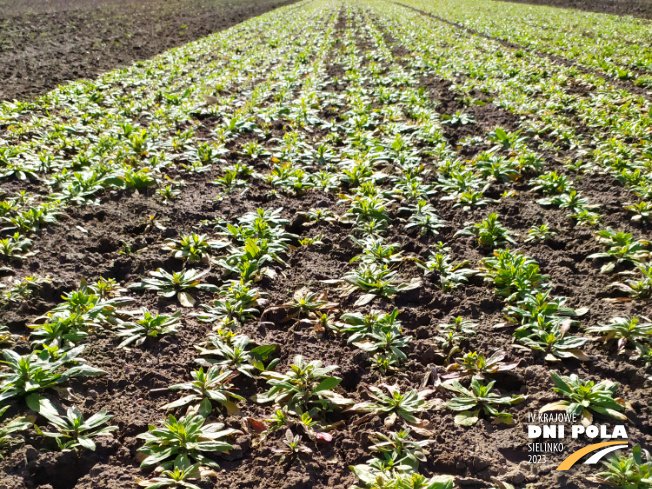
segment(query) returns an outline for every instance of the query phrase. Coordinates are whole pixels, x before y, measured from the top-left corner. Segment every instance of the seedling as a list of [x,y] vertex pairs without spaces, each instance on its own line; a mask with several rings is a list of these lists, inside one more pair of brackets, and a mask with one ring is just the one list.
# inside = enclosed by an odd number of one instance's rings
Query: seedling
[[[9,372],[0,372],[0,402],[17,397],[24,397],[29,408],[37,412],[41,409],[39,403],[42,398],[38,392],[42,390],[55,387],[74,377],[102,375],[104,371],[85,364],[79,356],[86,345],[81,345],[62,353],[57,359],[52,359],[46,349],[38,354],[34,352],[23,356],[11,350],[6,349],[2,351],[4,359],[1,363],[9,367]],[[68,367],[72,362],[77,363],[73,366]]]
[[402,394],[398,386],[383,384],[381,385],[390,395],[385,394],[381,388],[373,386],[369,386],[369,396],[374,400],[361,402],[352,406],[348,411],[383,415],[387,416],[385,422],[385,426],[389,427],[393,426],[399,417],[411,424],[419,425],[423,421],[415,416],[415,415],[428,410],[435,406],[438,402],[426,400],[435,392],[432,390],[426,389],[418,391],[416,390],[411,390]]
[[343,294],[348,294],[358,289],[367,292],[356,301],[355,305],[359,306],[367,304],[378,296],[392,297],[401,292],[416,289],[421,285],[421,280],[417,278],[413,278],[409,282],[396,284],[396,281],[398,272],[378,263],[361,263],[358,268],[345,273],[341,280],[333,280],[323,281],[326,283],[334,283],[345,281],[349,285],[344,285],[341,290]]
[[593,420],[592,411],[601,415],[623,421],[629,420],[621,411],[625,410],[626,402],[620,398],[614,398],[618,384],[607,380],[597,383],[582,380],[575,374],[565,377],[551,371],[551,376],[555,385],[552,389],[570,400],[558,401],[547,405],[540,409],[541,413],[552,411],[564,411],[570,415],[579,416],[584,426],[589,426]]
[[141,308],[142,319],[136,321],[120,322],[116,330],[116,335],[124,339],[118,346],[118,348],[124,348],[131,345],[140,346],[150,337],[155,338],[165,335],[178,333],[180,311],[170,316],[166,315],[153,314],[146,308]]
[[259,312],[257,307],[264,305],[267,301],[262,297],[266,294],[260,292],[259,289],[253,287],[243,279],[239,281],[232,281],[220,289],[220,298],[213,301],[213,306],[201,305],[205,312],[195,314],[200,321],[216,323],[215,329],[219,329],[222,327],[237,327],[242,325],[246,320],[254,318]]
[[260,371],[269,370],[273,370],[281,359],[274,359],[265,367],[264,362],[267,361],[276,348],[276,345],[262,345],[249,350],[245,349],[251,343],[251,339],[245,335],[226,336],[218,335],[213,335],[210,339],[210,345],[215,348],[208,348],[196,347],[202,356],[209,355],[221,357],[219,360],[213,359],[203,359],[198,362],[218,366],[221,368],[231,368],[249,377],[253,377],[253,373],[256,368]]
[[445,350],[449,350],[449,357],[456,352],[459,351],[459,344],[463,341],[467,340],[470,336],[476,335],[477,331],[476,332],[477,323],[475,323],[471,320],[465,319],[461,316],[457,316],[449,323],[441,323],[438,327],[442,334],[434,338],[441,346]]
[[506,131],[499,127],[497,127],[487,135],[488,140],[497,144],[489,151],[495,151],[500,149],[513,150],[523,146],[527,138],[520,135],[522,130],[514,132]]
[[625,263],[630,263],[636,266],[644,262],[650,257],[650,253],[647,249],[649,242],[638,240],[634,240],[631,233],[615,232],[609,228],[596,232],[600,242],[609,246],[608,251],[591,254],[586,258],[591,259],[602,259],[608,262],[601,267],[601,273],[611,273],[619,265]]
[[588,338],[573,336],[566,333],[570,327],[570,322],[566,322],[560,325],[556,321],[552,322],[547,322],[543,316],[540,316],[535,325],[529,325],[525,328],[520,328],[515,331],[514,335],[519,343],[534,350],[545,352],[545,360],[551,362],[559,361],[561,359],[575,358],[581,361],[588,361],[592,359],[584,353],[581,348],[586,344]]
[[555,171],[551,171],[532,180],[531,182],[536,185],[531,190],[535,192],[541,192],[547,195],[554,195],[566,193],[572,189],[572,186],[567,177],[559,174]]
[[[620,289],[627,293],[632,297],[636,299],[646,300],[652,298],[652,264],[637,264],[637,270],[641,275],[641,279],[627,279],[622,282],[613,283],[612,286]],[[636,272],[624,272],[620,275],[634,275]]]
[[456,363],[449,365],[445,372],[448,372],[440,377],[446,380],[468,377],[475,379],[483,380],[488,375],[501,372],[510,371],[516,369],[522,361],[521,359],[511,362],[505,362],[501,361],[508,355],[503,351],[497,351],[486,359],[484,354],[477,352],[471,352],[464,355],[460,358],[456,359]]
[[181,194],[181,190],[175,188],[171,185],[168,185],[162,188],[157,189],[157,193],[163,198],[163,203],[166,204],[170,201],[177,199]]
[[205,290],[215,292],[219,290],[217,286],[210,284],[203,283],[199,280],[210,272],[207,270],[202,272],[192,269],[170,273],[160,268],[156,271],[148,273],[154,278],[147,278],[141,277],[142,281],[131,285],[127,288],[137,290],[153,290],[157,291],[157,295],[168,298],[176,296],[180,303],[184,307],[193,307],[196,301],[192,295],[186,290],[193,289]]
[[[9,446],[16,441],[14,434],[28,429],[33,425],[33,421],[25,417],[19,417],[11,420],[0,425],[0,460],[3,460],[2,451],[8,446]],[[4,407],[0,408],[0,418],[9,409],[9,405]]]
[[593,482],[623,489],[649,489],[652,485],[652,465],[649,452],[641,449],[640,445],[635,445],[630,455],[612,455],[606,460],[600,461],[604,466],[604,470],[593,477],[586,478]]
[[264,311],[263,316],[269,312],[277,310],[287,310],[287,316],[284,321],[289,321],[293,320],[297,323],[302,322],[302,317],[307,319],[310,324],[318,317],[318,314],[336,310],[338,303],[329,302],[325,291],[313,292],[306,287],[302,287],[294,292],[292,300],[282,305],[268,308]]
[[652,221],[652,202],[643,201],[636,204],[625,205],[625,209],[633,213],[634,214],[631,219],[633,221],[641,221],[648,222]]
[[478,242],[483,248],[492,249],[505,246],[509,244],[515,245],[516,243],[511,237],[512,233],[499,223],[497,213],[490,213],[486,219],[479,223],[471,225],[457,232],[456,235],[460,235],[473,236],[477,238]]
[[163,469],[158,476],[145,480],[140,481],[138,484],[146,489],[160,489],[168,487],[182,487],[188,489],[202,489],[189,481],[191,480],[199,480],[202,476],[200,463],[192,464],[186,455],[180,454],[174,461],[173,466],[169,469]]
[[192,382],[172,385],[167,389],[174,390],[183,390],[193,392],[189,395],[185,396],[178,400],[164,405],[161,409],[173,409],[193,403],[197,407],[204,412],[210,412],[212,409],[212,401],[217,402],[225,406],[230,413],[234,413],[238,412],[237,404],[231,399],[240,400],[244,400],[243,397],[233,392],[234,387],[231,381],[235,376],[231,370],[222,371],[219,366],[212,366],[205,371],[203,367],[191,372]]
[[399,211],[405,211],[411,214],[405,227],[407,230],[415,227],[419,229],[421,235],[425,236],[430,235],[437,236],[439,233],[439,229],[445,227],[445,221],[436,214],[433,206],[425,200],[421,200],[412,206],[405,208],[400,208]]
[[525,243],[535,243],[548,241],[552,238],[558,234],[550,229],[547,224],[543,224],[540,226],[532,226],[528,232],[528,236],[525,240]]
[[286,448],[280,449],[274,449],[274,452],[286,454],[280,459],[282,464],[286,457],[295,457],[301,453],[308,454],[312,454],[313,450],[306,446],[302,441],[302,437],[299,435],[294,435],[291,430],[287,428],[283,442]]
[[168,239],[165,246],[173,251],[174,257],[192,264],[201,262],[204,264],[209,264],[211,251],[227,247],[229,243],[224,241],[211,240],[205,235],[198,235],[194,233],[187,235],[181,235],[179,240]]
[[366,263],[378,263],[383,265],[390,266],[399,263],[405,259],[400,250],[400,245],[397,243],[386,244],[383,239],[370,236],[359,240],[351,236],[351,240],[356,244],[362,248],[362,254],[358,255],[351,260],[351,262],[360,261]]
[[363,315],[359,313],[348,313],[344,314],[340,317],[340,321],[336,323],[339,332],[350,334],[348,341],[349,344],[361,341],[370,333],[375,329],[389,330],[394,329],[401,330],[401,321],[397,318],[400,311],[395,307],[391,313],[382,313],[377,311],[373,311],[367,315]]
[[373,438],[374,444],[368,448],[372,451],[381,454],[385,459],[396,460],[398,465],[403,466],[408,466],[410,470],[417,472],[419,463],[426,463],[426,453],[425,448],[435,440],[428,440],[416,441],[410,438],[410,429],[395,432],[390,432],[387,435],[379,432],[374,433]]
[[214,461],[206,457],[204,453],[229,451],[234,447],[225,441],[226,437],[239,431],[232,429],[224,429],[224,423],[217,423],[205,424],[205,418],[199,414],[193,412],[178,419],[171,415],[163,423],[163,427],[159,428],[149,424],[148,432],[137,435],[137,439],[145,440],[145,445],[137,450],[148,456],[141,462],[141,467],[149,467],[159,465],[169,471],[175,464],[170,458],[184,455],[200,464],[219,469],[219,465]]
[[33,241],[23,236],[17,231],[14,235],[0,240],[0,257],[7,259],[23,260],[36,253],[27,251],[33,246]]
[[527,397],[522,395],[504,396],[491,392],[496,381],[492,381],[485,385],[480,380],[473,378],[469,389],[463,386],[456,380],[449,383],[445,382],[442,386],[460,395],[447,402],[447,407],[454,411],[459,412],[454,419],[455,423],[462,426],[473,426],[479,419],[479,415],[481,410],[487,415],[493,417],[493,423],[513,424],[513,418],[511,414],[497,411],[499,406],[516,404],[524,401]]
[[434,279],[439,282],[439,285],[443,291],[448,292],[455,289],[461,285],[468,282],[468,278],[477,273],[477,269],[465,268],[470,262],[467,260],[456,263],[454,263],[452,259],[447,253],[448,249],[442,249],[431,254],[427,261],[424,262],[419,260],[415,262],[419,268],[423,269],[425,274],[433,273]]
[[454,485],[454,478],[450,476],[437,475],[429,478],[420,474],[412,473],[404,473],[397,471],[392,471],[385,473],[373,470],[369,470],[368,466],[360,465],[349,467],[364,485],[363,487],[357,486],[352,486],[352,489],[362,489],[366,488],[371,489],[397,488],[414,489],[453,489]]
[[49,313],[46,317],[48,318],[45,324],[28,325],[29,329],[33,329],[32,335],[35,339],[31,345],[41,345],[48,344],[49,346],[64,347],[74,346],[74,345],[88,336],[87,328],[90,326],[88,318],[82,313],[73,313],[66,311],[56,313]]
[[443,121],[442,124],[449,124],[453,126],[461,126],[471,124],[475,124],[476,122],[473,116],[469,114],[465,113],[461,111],[457,111],[451,115],[443,115],[442,117]]
[[652,343],[652,323],[647,317],[614,317],[609,324],[601,324],[597,326],[590,327],[585,330],[589,333],[599,333],[604,339],[605,343],[610,341],[617,340],[617,347],[619,352],[624,352],[626,347],[630,345],[636,349],[640,354],[644,354],[649,350]]
[[539,273],[540,268],[537,262],[519,252],[513,252],[509,250],[494,251],[494,256],[480,260],[482,270],[481,275],[485,277],[485,281],[493,282],[497,290],[498,295],[506,297],[506,302],[514,302],[536,293],[541,289],[550,287],[546,280],[550,277]]
[[81,447],[93,451],[96,449],[96,444],[92,438],[109,435],[111,431],[117,430],[118,426],[108,426],[101,428],[99,427],[108,422],[113,416],[107,414],[106,408],[84,421],[84,415],[74,406],[67,410],[66,415],[62,416],[54,409],[42,409],[40,414],[44,416],[56,430],[55,432],[46,432],[35,426],[37,433],[49,437],[55,438],[60,450],[67,451]]
[[354,402],[336,393],[333,389],[338,386],[342,379],[328,375],[339,367],[334,365],[324,367],[321,361],[315,360],[307,363],[301,355],[296,355],[290,367],[291,369],[284,374],[270,371],[262,372],[261,376],[268,379],[268,383],[271,387],[266,393],[254,396],[252,400],[259,403],[267,403],[272,402],[280,406],[287,406],[293,412],[300,414],[307,412],[313,417],[316,413],[325,413],[349,406]]

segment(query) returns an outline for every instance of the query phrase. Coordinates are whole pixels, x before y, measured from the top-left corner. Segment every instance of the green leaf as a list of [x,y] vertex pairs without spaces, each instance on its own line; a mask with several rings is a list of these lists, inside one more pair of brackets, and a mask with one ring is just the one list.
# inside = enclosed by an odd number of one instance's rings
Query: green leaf
[[328,377],[323,380],[318,385],[312,392],[318,392],[326,390],[331,390],[338,385],[342,380],[341,378],[333,377]]
[[462,426],[471,426],[477,423],[478,419],[479,409],[474,411],[464,411],[456,415],[454,419],[455,424]]
[[29,408],[36,412],[40,412],[41,406],[41,401],[43,398],[38,394],[34,393],[27,396],[25,398],[26,403]]
[[209,399],[205,398],[206,399],[203,399],[199,406],[198,410],[198,414],[204,418],[207,418],[211,413],[213,409],[211,402]]
[[80,436],[79,436],[77,440],[80,445],[85,448],[92,451],[95,451],[96,447],[96,445],[91,439]]
[[250,353],[255,359],[261,362],[266,361],[269,357],[276,349],[276,345],[261,345],[251,350]]

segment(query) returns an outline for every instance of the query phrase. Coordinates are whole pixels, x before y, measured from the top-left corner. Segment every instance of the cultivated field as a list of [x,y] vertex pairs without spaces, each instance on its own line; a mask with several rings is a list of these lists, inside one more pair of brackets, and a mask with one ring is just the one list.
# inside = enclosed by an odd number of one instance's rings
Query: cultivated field
[[25,99],[41,95],[67,82],[85,78],[94,78],[104,72],[128,66],[132,61],[150,58],[164,51],[200,38],[291,2],[286,0],[239,0],[235,3],[224,0],[142,0],[135,2],[127,0],[0,0],[0,100]]
[[[652,488],[644,449],[652,447],[650,424],[652,249],[649,241],[652,216],[652,28],[646,20],[482,0],[313,0],[290,4],[131,66],[58,88],[37,99],[4,102],[0,108],[1,338],[5,363],[0,368],[0,488],[67,489],[158,487],[443,489],[448,488],[586,488],[609,483],[622,488]],[[529,453],[526,416],[541,412],[571,414],[610,433],[615,425],[625,425],[630,446],[610,466],[578,464],[569,471],[554,471],[567,455],[601,438],[564,439],[563,453]]]

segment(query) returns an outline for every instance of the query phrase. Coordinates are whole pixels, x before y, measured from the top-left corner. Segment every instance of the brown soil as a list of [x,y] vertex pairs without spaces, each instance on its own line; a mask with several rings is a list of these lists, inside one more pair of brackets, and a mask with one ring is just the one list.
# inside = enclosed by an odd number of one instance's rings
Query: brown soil
[[44,94],[61,84],[78,79],[93,78],[101,73],[129,65],[132,61],[150,58],[164,51],[230,27],[245,20],[262,14],[274,8],[292,3],[296,0],[240,0],[234,3],[223,0],[148,0],[137,2],[122,0],[102,0],[95,2],[68,0],[44,2],[33,0],[12,1],[2,0],[0,7],[0,100],[26,99]]
[[629,15],[647,19],[652,19],[652,1],[648,0],[505,0],[517,3],[521,3],[537,5],[545,5],[555,7],[574,9],[623,16]]
[[[413,336],[406,368],[389,379],[370,369],[364,355],[339,335],[315,333],[310,326],[289,327],[281,313],[269,314],[262,323],[252,319],[242,331],[263,344],[276,344],[283,372],[296,354],[339,365],[343,394],[358,401],[364,399],[366,386],[397,382],[404,388],[418,388],[433,367],[442,369],[446,360],[433,340],[439,323],[459,314],[479,322],[479,334],[463,345],[464,351],[507,349],[509,359],[525,358],[523,368],[497,378],[503,394],[528,394],[527,403],[509,408],[519,422],[513,427],[498,427],[483,419],[473,428],[456,427],[450,410],[431,411],[425,415],[435,428],[428,461],[421,467],[424,474],[452,473],[461,487],[492,488],[491,477],[500,477],[520,487],[532,482],[536,488],[587,488],[585,466],[572,473],[554,473],[555,463],[539,466],[527,464],[525,416],[557,398],[550,388],[549,369],[593,379],[613,379],[621,383],[619,393],[631,401],[636,412],[628,429],[631,442],[651,447],[649,387],[643,366],[617,356],[613,350],[595,342],[587,348],[594,362],[565,361],[559,364],[547,364],[540,353],[524,353],[513,346],[510,330],[494,330],[493,325],[502,321],[503,301],[477,277],[469,285],[445,294],[427,279],[420,289],[373,302],[375,307],[387,311],[398,306],[406,332]],[[220,190],[206,183],[218,176],[218,170],[186,179],[188,184],[181,199],[170,205],[161,205],[153,196],[121,192],[103,196],[101,206],[69,209],[58,225],[45,229],[35,240],[39,254],[26,260],[18,269],[19,276],[35,274],[53,279],[17,310],[4,310],[0,319],[16,334],[26,334],[26,324],[58,304],[61,294],[76,289],[81,279],[114,278],[125,285],[157,267],[178,271],[183,265],[160,249],[165,238],[192,231],[199,221],[220,216],[230,221],[255,208],[283,208],[283,216],[291,221],[288,230],[304,237],[324,233],[323,245],[299,248],[287,254],[288,267],[275,267],[280,273],[276,280],[264,279],[259,285],[273,306],[289,301],[294,291],[307,284],[314,291],[326,288],[342,310],[348,312],[359,295],[340,297],[319,281],[340,277],[357,251],[349,239],[350,228],[330,222],[307,228],[298,213],[314,207],[327,207],[340,214],[344,209],[335,195],[311,191],[301,198],[269,197],[270,186],[259,182],[244,195],[232,194],[219,203],[214,200]],[[120,340],[108,332],[91,335],[83,357],[108,375],[69,383],[77,403],[90,413],[107,408],[119,429],[113,439],[99,443],[97,452],[61,453],[48,451],[54,444],[32,435],[0,464],[0,489],[118,489],[135,487],[136,477],[143,477],[135,454],[141,443],[134,437],[162,419],[161,405],[178,397],[176,393],[153,391],[189,379],[188,372],[196,367],[194,345],[206,339],[211,327],[184,313],[181,333],[128,350],[115,349]],[[435,195],[432,200],[440,216],[449,222],[439,238],[430,240],[396,226],[387,235],[388,242],[398,242],[406,253],[427,257],[430,245],[440,240],[450,243],[455,259],[470,259],[474,267],[487,253],[454,234],[468,221],[478,222],[490,212],[497,212],[508,229],[519,232],[518,245],[552,277],[554,295],[568,295],[570,307],[591,307],[581,324],[585,327],[607,321],[615,315],[645,315],[645,306],[635,302],[611,303],[604,300],[613,296],[608,277],[599,273],[599,264],[585,258],[600,249],[589,229],[574,226],[563,211],[540,208],[526,178],[512,186],[517,196],[465,213]],[[347,414],[331,416],[333,424],[343,420],[330,443],[310,443],[313,454],[282,463],[274,449],[282,446],[280,431],[261,447],[244,418],[270,416],[270,407],[243,402],[241,415],[211,417],[243,431],[230,454],[218,458],[223,470],[199,485],[204,488],[347,488],[356,482],[347,466],[367,461],[370,433],[384,429],[382,418]],[[467,136],[482,136],[497,125],[511,131],[518,130],[519,118],[491,103],[466,110],[451,90],[451,81],[428,77],[420,82],[443,115],[463,109],[475,117],[477,124],[459,127],[446,126],[445,138],[453,145]],[[649,228],[630,222],[620,204],[627,200],[626,190],[607,175],[585,175],[573,185],[593,202],[602,205],[605,224],[649,237]],[[528,245],[523,242],[527,228],[547,221],[560,235],[546,244]],[[177,310],[177,303],[149,293],[132,293],[139,305],[162,313]],[[237,379],[241,394],[247,398],[266,389],[263,380]],[[232,163],[239,159],[267,172],[269,162],[244,158],[232,152],[227,157]],[[328,76],[343,78],[344,67],[330,62],[327,67]],[[562,158],[545,155],[549,168],[563,171]],[[401,274],[408,278],[418,274],[414,266],[401,266]],[[508,186],[494,185],[489,196],[497,198]],[[568,443],[566,455],[583,446],[583,440]],[[221,283],[219,270],[212,270],[208,282]],[[30,348],[24,339],[14,348],[24,354]],[[147,224],[153,214],[164,229]],[[210,293],[198,294],[201,303],[210,302]],[[407,55],[400,46],[393,46],[395,56]],[[133,253],[124,255],[122,242],[129,244]],[[462,155],[470,159],[481,147]],[[19,408],[14,404],[8,414],[15,415]],[[397,42],[386,35],[387,44]]]

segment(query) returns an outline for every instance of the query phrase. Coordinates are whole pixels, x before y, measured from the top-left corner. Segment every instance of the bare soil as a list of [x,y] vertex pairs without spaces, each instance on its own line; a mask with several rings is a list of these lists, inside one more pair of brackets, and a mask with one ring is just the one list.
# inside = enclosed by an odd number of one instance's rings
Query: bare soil
[[80,0],[22,1],[2,0],[0,6],[0,100],[22,100],[41,95],[66,82],[86,78],[93,78],[101,73],[127,66],[133,61],[147,59],[167,50],[227,28],[295,0],[239,0],[232,2],[225,0],[149,0],[134,2],[123,0],[103,0],[91,2]]
[[574,9],[623,16],[630,16],[648,19],[652,19],[652,1],[648,0],[504,0],[517,3],[521,3],[537,5],[545,5],[555,7]]

